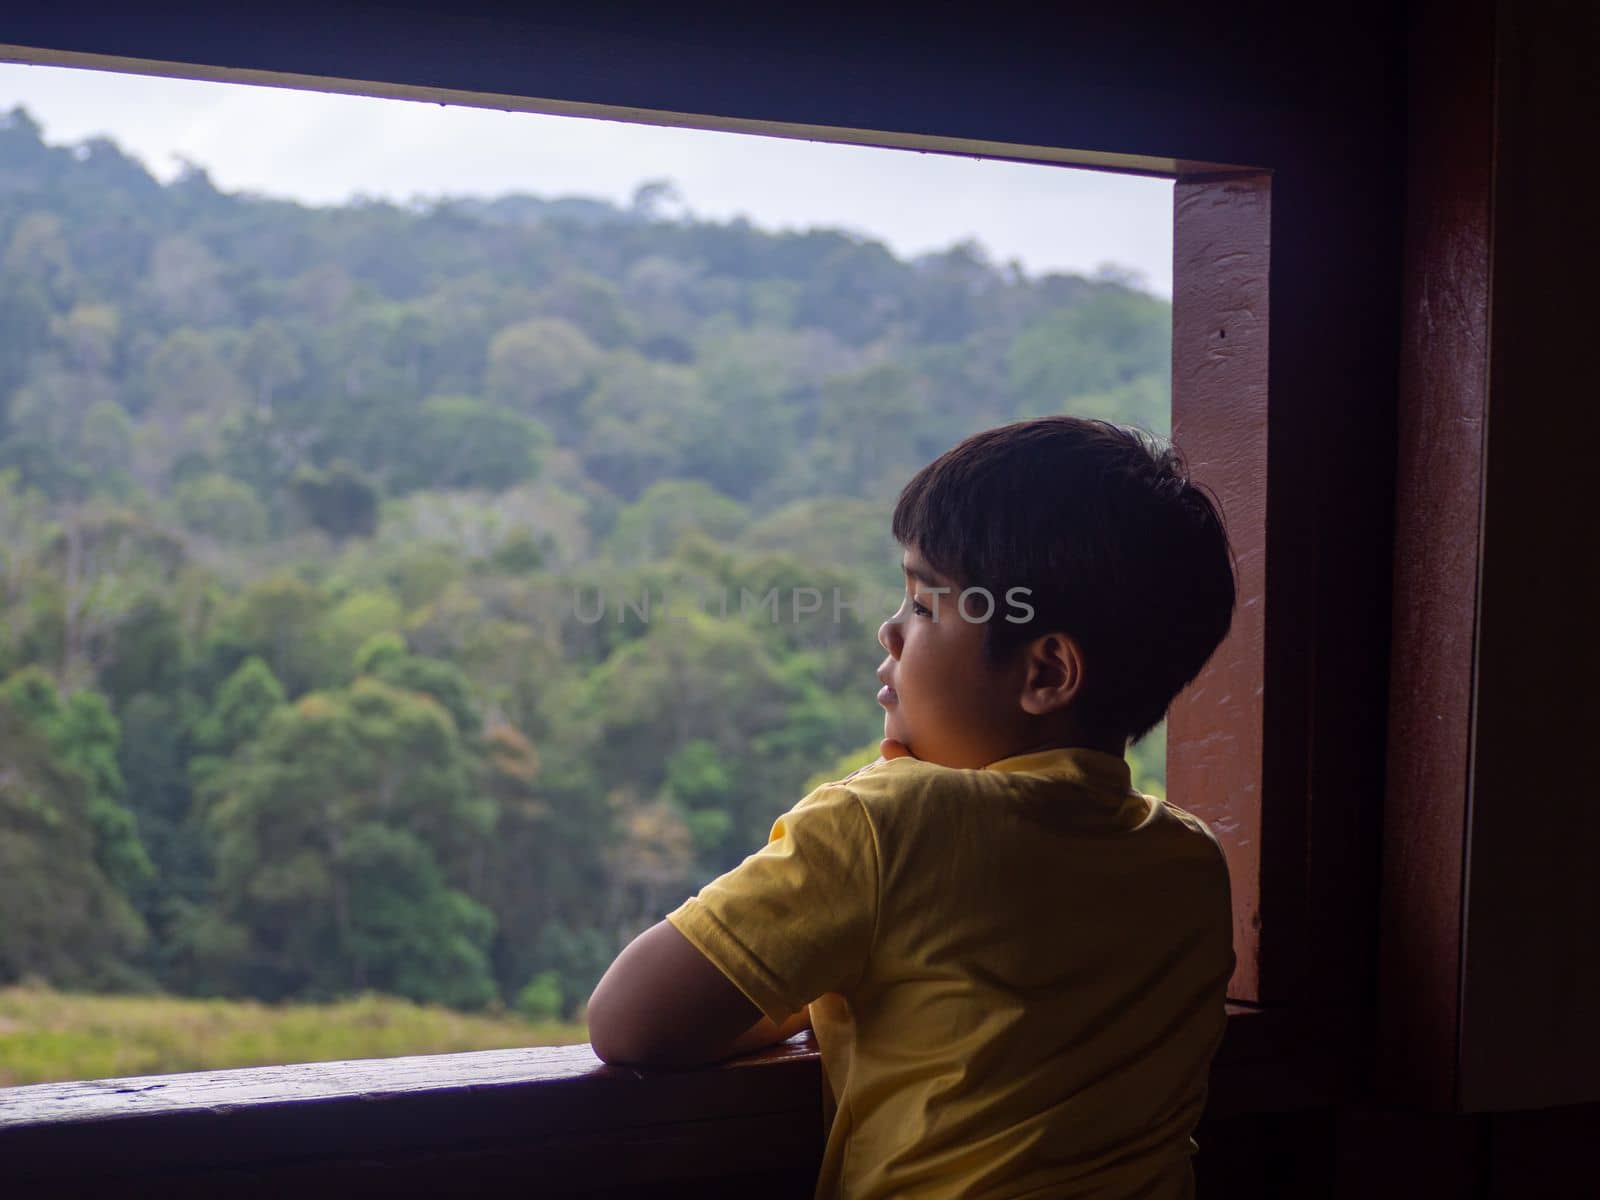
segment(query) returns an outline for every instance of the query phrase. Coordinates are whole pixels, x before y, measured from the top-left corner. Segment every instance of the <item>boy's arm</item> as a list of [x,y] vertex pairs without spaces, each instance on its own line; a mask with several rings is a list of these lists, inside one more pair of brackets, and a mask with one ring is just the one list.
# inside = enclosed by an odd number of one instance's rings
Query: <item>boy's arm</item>
[[[685,1066],[708,1063],[774,1043],[809,1026],[809,1012],[804,1000],[849,986],[865,968],[877,922],[877,890],[880,867],[870,820],[860,799],[838,785],[824,785],[775,821],[768,844],[631,942],[606,971],[590,999],[587,1015],[592,1048],[603,1061],[654,1066]],[[907,748],[887,740],[881,746],[885,758],[903,756]]]
[[713,1062],[783,1040],[809,1025],[808,1009],[792,1015],[782,1026],[775,1025],[730,980],[665,919],[635,938],[608,968],[588,1002],[587,1015],[591,1046],[604,1062],[649,1066],[689,1066]]

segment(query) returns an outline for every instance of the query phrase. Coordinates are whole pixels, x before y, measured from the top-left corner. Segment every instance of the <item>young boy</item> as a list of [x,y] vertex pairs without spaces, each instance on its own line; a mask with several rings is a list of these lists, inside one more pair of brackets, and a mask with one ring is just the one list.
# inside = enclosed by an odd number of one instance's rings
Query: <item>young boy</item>
[[1156,724],[1227,633],[1236,596],[1231,556],[1218,508],[1187,476],[1179,456],[1135,432],[1101,422],[1049,416],[972,436],[917,473],[900,495],[892,525],[904,550],[905,600],[880,630],[884,757],[840,781],[817,788],[774,823],[768,843],[626,947],[598,985],[587,1011],[594,1051],[607,1062],[676,1066],[712,1061],[813,1029],[824,1067],[827,1139],[818,1197],[1191,1197],[1191,1134],[1203,1108],[1209,1063],[1224,1031],[1224,992],[1234,964],[1228,877],[1220,846],[1198,818],[1132,789],[1124,749]]

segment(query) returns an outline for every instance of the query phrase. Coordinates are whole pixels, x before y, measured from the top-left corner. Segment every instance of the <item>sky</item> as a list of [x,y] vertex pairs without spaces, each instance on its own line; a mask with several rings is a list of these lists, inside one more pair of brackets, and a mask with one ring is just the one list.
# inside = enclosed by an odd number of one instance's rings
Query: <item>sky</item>
[[81,69],[0,64],[0,112],[21,104],[33,114],[51,144],[107,135],[166,181],[188,160],[204,168],[217,186],[330,205],[361,195],[400,201],[445,195],[588,195],[626,204],[643,181],[670,179],[688,211],[705,220],[744,217],[766,229],[845,228],[880,240],[905,257],[975,238],[998,264],[1016,259],[1030,275],[1059,270],[1091,275],[1109,263],[1163,296],[1171,293],[1171,181],[1062,168],[745,135],[264,87],[137,76]]

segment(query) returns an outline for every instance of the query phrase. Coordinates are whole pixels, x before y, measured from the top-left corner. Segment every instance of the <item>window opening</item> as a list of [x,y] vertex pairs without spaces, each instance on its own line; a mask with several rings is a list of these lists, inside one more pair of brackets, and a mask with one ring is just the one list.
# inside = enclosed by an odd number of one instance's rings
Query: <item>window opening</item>
[[[540,117],[14,66],[0,74],[0,445],[0,824],[14,860],[0,868],[0,1083],[585,1040],[577,1006],[624,941],[764,841],[772,819],[814,785],[876,755],[876,628],[901,588],[888,511],[910,473],[968,432],[1058,410],[1168,430],[1171,380],[1170,181],[640,126],[684,154],[685,170],[572,189],[531,166],[509,184],[399,171],[481,117],[521,122],[512,151],[536,162]],[[300,188],[226,174],[202,155],[172,166],[134,152],[162,144],[160,105],[115,120],[117,83],[246,97],[186,102],[185,121],[232,121],[209,145],[220,155],[251,104],[385,106],[381,126],[329,116]],[[396,146],[367,195],[311,194],[343,155]],[[1063,226],[1136,227],[1130,250],[1071,261]],[[775,148],[788,164],[769,202],[720,195],[701,159],[722,157],[727,193],[744,196]],[[1165,788],[1165,734],[1158,729],[1131,753],[1138,786]],[[821,193],[854,195],[863,213],[843,228]]]

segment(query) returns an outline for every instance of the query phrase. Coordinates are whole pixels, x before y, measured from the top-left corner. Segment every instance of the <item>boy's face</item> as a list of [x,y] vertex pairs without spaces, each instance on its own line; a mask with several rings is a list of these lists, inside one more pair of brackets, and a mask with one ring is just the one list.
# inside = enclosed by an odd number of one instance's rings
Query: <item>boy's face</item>
[[[904,743],[915,757],[950,767],[979,768],[1012,753],[1027,719],[1019,704],[1024,674],[1023,662],[995,665],[983,654],[985,624],[963,616],[957,585],[935,572],[913,547],[903,553],[906,592],[898,611],[879,627],[879,642],[889,653],[877,672],[883,687],[878,697],[886,712],[883,736]],[[966,608],[975,617],[984,615],[985,602],[975,594]]]

